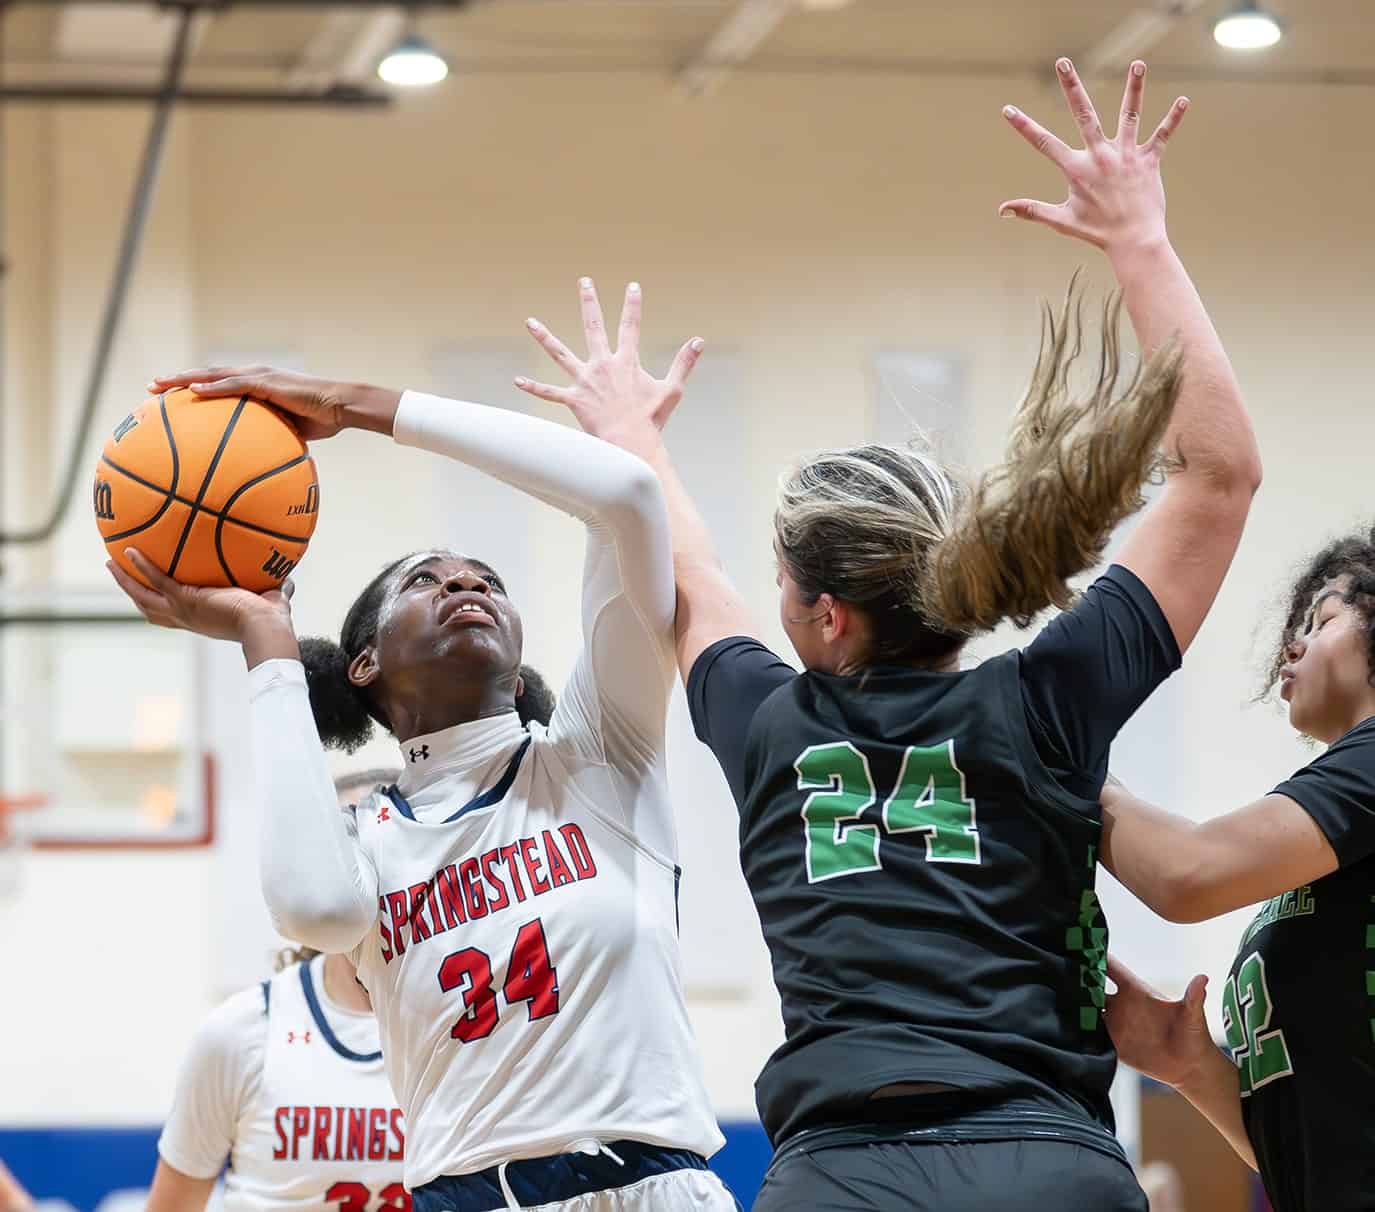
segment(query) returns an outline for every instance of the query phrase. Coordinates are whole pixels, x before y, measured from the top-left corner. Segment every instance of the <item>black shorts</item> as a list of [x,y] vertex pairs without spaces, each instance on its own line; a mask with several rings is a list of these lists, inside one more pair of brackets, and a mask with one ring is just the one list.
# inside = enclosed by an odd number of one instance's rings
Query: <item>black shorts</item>
[[1025,1139],[948,1142],[879,1140],[784,1148],[771,1166],[752,1212],[1014,1212],[1148,1212],[1147,1199],[1127,1162],[1092,1146],[1061,1140]]

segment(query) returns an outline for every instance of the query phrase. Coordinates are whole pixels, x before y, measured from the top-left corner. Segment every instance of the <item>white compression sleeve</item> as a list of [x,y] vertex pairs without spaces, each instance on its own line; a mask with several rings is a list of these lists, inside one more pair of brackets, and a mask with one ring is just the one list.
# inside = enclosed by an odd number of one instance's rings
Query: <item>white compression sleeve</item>
[[393,434],[398,442],[445,455],[485,472],[582,520],[589,530],[581,605],[586,653],[559,709],[565,729],[595,732],[596,736],[570,738],[597,747],[611,764],[650,762],[660,753],[673,667],[672,649],[675,594],[667,511],[656,475],[641,459],[572,428],[511,411],[406,391],[398,407]]
[[250,716],[257,781],[262,800],[261,882],[273,923],[282,934],[325,952],[347,952],[359,942],[376,915],[377,874],[362,854],[352,820],[340,807],[310,707],[304,670],[299,661],[268,660],[250,670]]

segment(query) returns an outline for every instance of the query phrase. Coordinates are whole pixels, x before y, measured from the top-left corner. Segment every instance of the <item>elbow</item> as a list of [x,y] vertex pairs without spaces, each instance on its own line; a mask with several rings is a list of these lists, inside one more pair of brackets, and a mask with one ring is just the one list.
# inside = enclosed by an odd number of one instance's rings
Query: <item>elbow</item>
[[623,452],[624,456],[623,470],[612,483],[606,484],[606,494],[602,504],[603,515],[614,529],[644,524],[644,519],[657,515],[666,517],[667,510],[662,487],[654,470],[645,462],[636,456]]
[[366,933],[370,917],[359,912],[358,906],[334,904],[307,897],[293,896],[267,897],[267,903],[274,926],[283,936],[325,953],[345,953],[353,949]]
[[1160,881],[1150,906],[1158,915],[1173,923],[1192,924],[1207,920],[1219,912],[1212,904],[1212,890],[1199,867],[1192,866],[1167,873]]

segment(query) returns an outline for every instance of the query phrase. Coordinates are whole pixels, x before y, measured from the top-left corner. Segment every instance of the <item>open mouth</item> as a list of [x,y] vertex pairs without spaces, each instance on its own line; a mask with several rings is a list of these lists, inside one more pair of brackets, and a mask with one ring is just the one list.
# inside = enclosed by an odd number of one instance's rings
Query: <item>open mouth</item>
[[459,626],[470,625],[496,627],[497,621],[491,609],[478,599],[477,595],[456,597],[451,603],[441,607],[440,622],[443,626]]

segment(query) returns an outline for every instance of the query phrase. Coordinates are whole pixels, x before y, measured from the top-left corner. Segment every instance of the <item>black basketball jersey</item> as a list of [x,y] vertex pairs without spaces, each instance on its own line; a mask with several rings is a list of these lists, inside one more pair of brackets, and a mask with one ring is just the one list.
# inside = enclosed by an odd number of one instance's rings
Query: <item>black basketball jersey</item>
[[[782,1003],[786,1039],[767,1064],[756,1085],[760,1115],[775,1144],[808,1125],[862,1120],[873,1092],[895,1083],[938,1083],[1036,1104],[1061,1117],[1111,1130],[1109,1088],[1116,1060],[1102,1017],[1108,932],[1094,890],[1100,816],[1096,798],[1111,736],[1145,695],[1178,663],[1178,653],[1153,600],[1132,574],[1114,568],[1115,585],[1100,583],[1080,607],[1084,617],[1042,636],[1058,649],[1049,693],[1028,695],[1028,657],[1043,680],[1047,654],[1012,651],[965,672],[937,673],[902,667],[873,668],[858,676],[795,673],[755,641],[738,637],[708,648],[693,669],[688,692],[698,730],[722,761],[740,810],[741,863],[758,909]],[[1083,755],[1060,754],[1056,764],[1077,767],[1088,799],[1046,765],[1047,737],[1075,734],[1063,716],[1101,714],[1092,771]],[[1094,679],[1115,675],[1136,684],[1118,702],[1099,703]],[[1151,654],[1122,664],[1101,642],[1109,632],[1119,649]]]
[[1336,873],[1267,901],[1243,935],[1222,995],[1223,1021],[1231,1054],[1239,1069],[1245,1121],[1268,1196],[1277,1212],[1354,1212],[1375,1207],[1375,721],[1366,720],[1277,790],[1300,803],[1325,831],[1343,865]]

